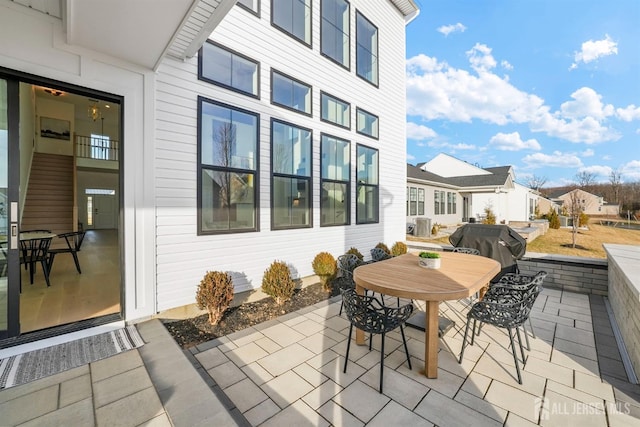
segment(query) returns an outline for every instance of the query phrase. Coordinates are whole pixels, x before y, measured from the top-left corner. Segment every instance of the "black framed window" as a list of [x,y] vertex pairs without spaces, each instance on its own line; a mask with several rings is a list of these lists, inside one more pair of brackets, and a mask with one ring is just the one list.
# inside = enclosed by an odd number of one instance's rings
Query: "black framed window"
[[251,12],[257,16],[260,16],[260,0],[237,0],[236,4]]
[[272,213],[272,229],[311,227],[311,221],[312,135],[311,130],[303,128],[284,122],[272,119],[271,124],[271,133],[272,145],[271,149],[272,165]]
[[360,108],[356,108],[356,131],[361,134],[377,139],[379,138],[379,120],[377,116],[364,110]]
[[259,98],[259,63],[250,58],[238,53],[210,40],[203,44],[198,57],[198,78],[201,80],[258,98]]
[[417,188],[411,186],[410,191],[410,215],[416,215],[417,213]]
[[321,226],[340,225],[350,225],[350,152],[351,148],[350,141],[323,134],[321,140]]
[[321,53],[345,68],[350,69],[350,5],[348,1],[344,0],[322,0],[321,7]]
[[273,25],[305,44],[311,47],[311,21],[312,15],[311,0],[271,0],[271,21]]
[[378,87],[378,70],[379,66],[378,57],[378,29],[366,18],[360,12],[356,12],[356,74],[360,77]]
[[350,114],[351,116],[350,104],[326,93],[321,92],[321,120],[349,129],[350,129]]
[[424,188],[418,188],[418,215],[424,215],[425,213],[425,192]]
[[257,231],[258,190],[256,185],[258,176],[259,128],[259,114],[240,109],[202,97],[198,97],[198,234],[210,234],[230,232]]
[[356,201],[356,220],[357,224],[370,223],[377,223],[379,219],[379,165],[378,150],[357,144],[356,165],[357,192]]
[[271,103],[311,116],[312,112],[312,90],[311,86],[305,83],[279,72],[272,70],[271,75]]

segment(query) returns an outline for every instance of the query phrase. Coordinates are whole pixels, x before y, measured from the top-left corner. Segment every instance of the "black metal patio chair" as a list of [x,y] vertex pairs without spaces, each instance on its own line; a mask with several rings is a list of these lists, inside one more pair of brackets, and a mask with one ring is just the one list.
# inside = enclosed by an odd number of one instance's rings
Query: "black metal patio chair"
[[407,304],[400,307],[387,307],[383,305],[376,298],[357,294],[353,289],[342,290],[342,299],[347,316],[350,322],[350,326],[346,351],[344,368],[343,372],[346,374],[353,329],[354,326],[359,329],[370,334],[369,348],[371,351],[373,335],[377,334],[381,335],[380,364],[380,385],[379,392],[382,393],[383,387],[384,355],[385,334],[399,328],[401,333],[409,369],[412,369],[411,363],[403,327],[404,324],[413,312],[413,304]]
[[[357,266],[365,264],[354,254],[346,254],[338,256],[337,261],[338,276],[334,281],[334,285],[338,287],[340,290],[355,289],[355,282],[353,276],[353,272]],[[344,303],[344,299],[340,308],[339,315],[342,314]]]

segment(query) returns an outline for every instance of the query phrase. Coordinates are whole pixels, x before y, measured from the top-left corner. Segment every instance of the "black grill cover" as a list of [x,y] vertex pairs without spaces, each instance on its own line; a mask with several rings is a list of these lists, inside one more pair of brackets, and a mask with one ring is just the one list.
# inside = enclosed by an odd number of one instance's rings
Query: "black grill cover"
[[466,247],[478,249],[482,256],[488,257],[500,262],[502,268],[500,273],[494,277],[493,281],[498,280],[502,275],[512,272],[517,272],[517,260],[522,258],[526,251],[526,240],[515,231],[506,225],[472,224],[465,224],[450,235],[449,240],[454,247]]

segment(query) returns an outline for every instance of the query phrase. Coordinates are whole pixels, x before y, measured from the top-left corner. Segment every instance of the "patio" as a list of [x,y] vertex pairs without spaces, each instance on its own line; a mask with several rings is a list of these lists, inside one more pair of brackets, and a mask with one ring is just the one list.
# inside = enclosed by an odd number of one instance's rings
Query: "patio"
[[379,337],[374,337],[374,351],[368,352],[368,346],[352,346],[347,374],[342,373],[349,324],[344,314],[338,317],[339,298],[192,348],[186,353],[213,389],[221,391],[228,397],[228,408],[241,412],[251,426],[307,425],[356,426],[360,425],[517,426],[535,425],[556,426],[597,426],[640,425],[640,387],[628,382],[602,297],[546,288],[538,299],[532,316],[536,334],[523,374],[523,385],[518,384],[506,333],[492,327],[484,327],[474,346],[467,347],[462,365],[457,362],[468,301],[441,303],[441,314],[455,321],[456,325],[440,342],[438,379],[428,379],[419,372],[424,366],[424,332],[409,328],[405,329],[414,370],[408,369],[398,330],[387,336],[386,347],[384,394],[378,394],[379,368]]

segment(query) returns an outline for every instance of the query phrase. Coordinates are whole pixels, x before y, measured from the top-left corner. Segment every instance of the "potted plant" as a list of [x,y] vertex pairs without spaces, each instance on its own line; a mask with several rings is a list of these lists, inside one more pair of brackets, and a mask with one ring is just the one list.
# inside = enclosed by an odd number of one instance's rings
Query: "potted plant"
[[426,252],[422,251],[424,252],[420,252],[418,258],[420,266],[425,268],[436,269],[440,268],[441,264],[441,257],[439,253],[435,252]]

